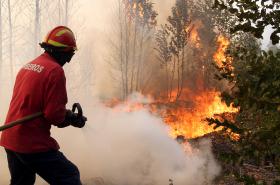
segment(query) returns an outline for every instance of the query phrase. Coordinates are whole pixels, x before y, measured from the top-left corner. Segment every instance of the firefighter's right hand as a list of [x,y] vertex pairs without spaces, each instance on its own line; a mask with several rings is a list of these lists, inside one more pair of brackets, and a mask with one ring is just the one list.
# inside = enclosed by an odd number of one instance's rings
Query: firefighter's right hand
[[75,127],[81,128],[84,127],[87,120],[87,118],[83,116],[78,115],[78,114],[71,111],[72,110],[67,110],[66,113],[65,121],[67,124],[68,122],[70,126],[71,125]]

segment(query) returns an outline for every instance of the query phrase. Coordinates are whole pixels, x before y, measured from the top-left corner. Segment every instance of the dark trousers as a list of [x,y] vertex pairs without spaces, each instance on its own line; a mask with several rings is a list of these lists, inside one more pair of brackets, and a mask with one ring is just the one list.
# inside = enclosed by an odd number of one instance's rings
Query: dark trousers
[[37,173],[40,176],[51,185],[81,185],[80,176],[78,168],[64,156],[62,152],[56,151],[51,151],[39,153],[29,154],[22,154],[11,151],[6,149],[8,164],[11,176],[11,185],[34,185],[36,176]]

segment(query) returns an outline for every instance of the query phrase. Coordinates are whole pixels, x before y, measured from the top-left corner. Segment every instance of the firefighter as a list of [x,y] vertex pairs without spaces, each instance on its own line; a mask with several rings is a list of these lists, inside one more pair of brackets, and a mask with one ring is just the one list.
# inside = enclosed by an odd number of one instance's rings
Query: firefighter
[[44,41],[40,45],[45,51],[44,53],[22,67],[17,75],[11,100],[5,123],[17,120],[28,115],[38,112],[43,112],[43,116],[6,130],[1,135],[0,145],[4,147],[7,155],[8,165],[11,176],[11,185],[32,185],[35,183],[36,173],[51,185],[81,185],[80,176],[78,168],[63,155],[59,150],[59,146],[55,139],[51,138],[50,130],[52,125],[62,128],[70,126],[81,128],[85,125],[86,118],[66,109],[67,98],[66,85],[66,79],[62,66],[71,60],[77,48],[75,38],[73,32],[68,28],[64,26],[58,26],[49,32]]

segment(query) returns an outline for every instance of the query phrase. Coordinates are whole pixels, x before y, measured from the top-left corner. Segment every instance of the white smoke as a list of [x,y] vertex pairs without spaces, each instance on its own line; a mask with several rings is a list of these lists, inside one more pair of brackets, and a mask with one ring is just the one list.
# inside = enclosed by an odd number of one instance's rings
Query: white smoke
[[216,162],[211,151],[211,142],[206,140],[200,143],[199,148],[191,153],[185,152],[183,146],[169,136],[169,132],[168,128],[162,119],[152,114],[147,110],[143,110],[132,112],[124,112],[116,111],[122,109],[123,104],[114,109],[106,107],[96,102],[89,110],[90,106],[85,104],[87,109],[87,113],[89,120],[86,127],[81,130],[73,128],[67,130],[67,133],[58,129],[56,133],[56,138],[59,138],[62,149],[69,158],[77,164],[81,172],[83,181],[92,184],[93,179],[100,176],[107,184],[124,185],[128,184],[151,185],[160,185],[169,183],[169,179],[173,180],[174,185],[201,185],[206,183],[210,184],[219,173],[220,168]]
[[[132,112],[128,112],[116,111],[122,109],[123,104],[114,109],[106,107],[99,103],[88,103],[84,102],[83,105],[88,119],[87,126],[82,129],[73,128],[57,129],[53,130],[54,136],[61,145],[61,151],[72,161],[79,167],[83,182],[91,185],[96,177],[100,177],[104,180],[106,184],[123,185],[129,184],[148,185],[160,185],[169,183],[169,179],[173,180],[174,185],[201,185],[206,183],[211,184],[212,180],[219,174],[220,169],[212,154],[210,141],[203,141],[198,149],[192,149],[193,152],[185,152],[183,146],[169,136],[169,132],[168,128],[160,118],[152,114],[147,110],[143,110]],[[1,172],[0,185],[8,184],[9,177],[3,150],[1,150],[0,158],[1,160]]]

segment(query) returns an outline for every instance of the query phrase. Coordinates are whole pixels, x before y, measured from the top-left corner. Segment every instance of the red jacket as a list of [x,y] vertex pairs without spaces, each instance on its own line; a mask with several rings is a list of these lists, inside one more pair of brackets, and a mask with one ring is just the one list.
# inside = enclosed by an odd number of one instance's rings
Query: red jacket
[[67,102],[66,81],[65,75],[62,67],[57,63],[54,60],[51,56],[45,53],[23,67],[22,68],[17,75],[13,92],[13,94],[8,113],[6,119],[6,123],[17,120],[29,115],[39,112],[43,112],[44,116],[6,130],[2,132],[0,143],[0,145],[15,152],[24,153],[44,152],[52,149],[59,150],[59,145],[50,135],[51,125],[59,125],[64,121],[66,110],[65,106]]

